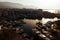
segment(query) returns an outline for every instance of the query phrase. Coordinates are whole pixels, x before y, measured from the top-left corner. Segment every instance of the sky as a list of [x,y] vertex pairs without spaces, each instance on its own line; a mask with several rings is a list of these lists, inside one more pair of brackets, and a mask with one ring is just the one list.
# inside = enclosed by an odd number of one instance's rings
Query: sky
[[41,9],[48,9],[53,10],[51,9],[56,10],[60,10],[60,0],[0,0],[2,2],[7,2],[20,3],[21,4],[30,6],[31,5],[35,6]]

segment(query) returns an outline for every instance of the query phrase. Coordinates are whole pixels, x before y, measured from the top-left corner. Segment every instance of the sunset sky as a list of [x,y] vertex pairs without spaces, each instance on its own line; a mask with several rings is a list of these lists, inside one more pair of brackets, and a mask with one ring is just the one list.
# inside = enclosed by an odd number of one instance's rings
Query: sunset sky
[[20,3],[21,4],[30,6],[31,5],[38,7],[36,8],[47,9],[51,9],[55,10],[55,9],[59,10],[60,8],[60,0],[0,0],[2,2],[7,2]]

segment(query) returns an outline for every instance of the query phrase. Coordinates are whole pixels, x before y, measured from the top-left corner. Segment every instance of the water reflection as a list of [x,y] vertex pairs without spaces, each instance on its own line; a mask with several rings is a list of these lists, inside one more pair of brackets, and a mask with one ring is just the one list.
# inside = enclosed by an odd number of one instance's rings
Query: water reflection
[[[57,18],[49,19],[49,18],[42,18],[42,20],[35,19],[33,20],[33,19],[24,19],[24,22],[26,22],[26,24],[24,25],[23,29],[28,35],[32,35],[32,28],[34,32],[36,32],[34,33],[35,34],[35,33],[37,34],[36,36],[38,39],[40,38],[37,37],[37,35],[42,38],[48,38],[48,40],[51,39],[51,40],[55,40],[56,37],[56,34],[57,32],[55,31],[55,28],[57,28],[57,26],[56,27],[54,26],[54,27],[51,26],[52,22],[57,21],[57,20],[60,20],[60,19]],[[45,26],[44,26],[39,23],[40,21],[42,24],[46,24]],[[51,31],[52,35],[50,34],[50,31]],[[56,33],[53,33],[53,32],[56,32]],[[35,28],[33,28],[34,26]],[[37,23],[37,26],[36,23]],[[48,23],[47,22],[48,22]],[[46,24],[47,23],[47,24]],[[54,24],[55,25],[55,24]],[[38,29],[38,30],[37,29]],[[48,37],[49,37],[49,38]],[[36,39],[36,38],[35,38]],[[47,39],[46,40],[47,40]]]
[[[28,37],[31,37],[31,35],[33,35],[34,40],[36,39],[37,40],[37,39],[40,40],[40,39],[44,39],[49,37],[49,39],[52,39],[52,40],[55,39],[56,37],[55,37],[56,35],[54,35],[55,33],[52,34],[52,35],[50,33],[51,33],[57,30],[55,28],[57,28],[57,27],[55,27],[55,23],[53,27],[51,27],[51,25],[50,26],[51,22],[48,22],[48,21],[55,21],[55,20],[60,20],[58,18],[50,19],[49,18],[46,19],[46,18],[42,18],[42,20],[38,20],[38,19],[20,19],[20,20],[15,20],[15,21],[4,21],[4,24],[2,24],[4,27],[6,26],[8,29],[11,29],[12,27],[15,28],[16,30],[12,29],[17,32],[16,33],[18,33],[20,35],[22,34],[22,37],[24,35],[25,37],[28,36]],[[45,22],[45,23],[48,22],[45,26],[42,25],[42,23],[44,23]],[[0,27],[3,27],[0,25]],[[54,30],[52,31],[52,30]],[[27,33],[25,34],[25,33]],[[32,34],[32,33],[34,33]],[[36,38],[36,37],[38,37]],[[54,38],[52,39],[52,38]],[[46,22],[45,22],[46,21]],[[15,26],[16,26],[16,27]],[[11,28],[10,28],[11,27]],[[58,31],[59,31],[59,30]],[[50,31],[51,31],[51,32]],[[26,35],[27,34],[27,35]],[[25,35],[26,35],[26,36]],[[29,35],[29,36],[28,35]],[[47,40],[47,39],[46,40]]]
[[41,20],[35,19],[24,19],[24,22],[27,22],[25,23],[33,26],[36,26],[37,21],[38,22],[42,22],[40,23],[45,24],[49,21],[53,21],[51,22],[55,21],[60,20],[60,19],[59,19],[55,17],[56,18],[51,19],[53,18],[42,18]]
[[42,24],[45,24],[49,21],[53,21],[51,22],[55,21],[60,20],[60,19],[59,19],[55,17],[56,18],[51,19],[53,18],[42,18]]
[[37,21],[32,19],[24,19],[24,23],[25,21],[27,25],[30,25],[35,26]]

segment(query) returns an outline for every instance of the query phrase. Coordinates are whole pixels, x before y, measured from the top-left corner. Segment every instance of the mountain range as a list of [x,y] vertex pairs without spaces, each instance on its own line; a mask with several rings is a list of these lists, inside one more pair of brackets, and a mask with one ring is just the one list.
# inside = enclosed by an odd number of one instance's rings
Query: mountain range
[[26,6],[22,4],[17,3],[5,2],[0,2],[0,8],[30,8],[34,9],[38,7],[32,6],[27,6],[26,4]]

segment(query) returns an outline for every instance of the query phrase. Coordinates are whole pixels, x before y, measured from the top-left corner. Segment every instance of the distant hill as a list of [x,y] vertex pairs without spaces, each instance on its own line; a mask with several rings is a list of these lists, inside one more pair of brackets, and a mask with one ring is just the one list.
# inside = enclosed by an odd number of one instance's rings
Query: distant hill
[[17,3],[5,2],[0,2],[0,8],[34,8],[32,9],[36,8],[38,7],[32,6],[25,6],[22,4]]

